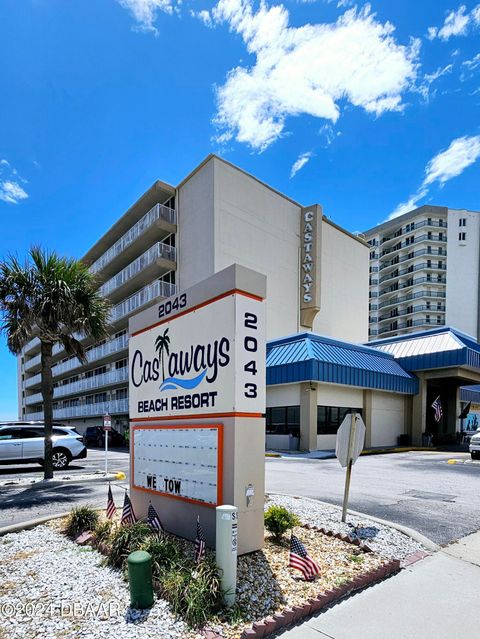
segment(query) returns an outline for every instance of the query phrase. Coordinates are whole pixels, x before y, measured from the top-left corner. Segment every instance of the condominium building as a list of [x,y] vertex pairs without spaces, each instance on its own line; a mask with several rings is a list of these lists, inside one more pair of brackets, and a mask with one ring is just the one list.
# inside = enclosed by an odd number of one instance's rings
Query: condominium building
[[478,338],[480,334],[479,313],[480,212],[461,210],[438,206],[425,205],[366,231],[364,235],[370,246],[369,339],[388,338],[446,325]]
[[[368,246],[365,241],[349,233],[326,218],[318,205],[305,207],[217,156],[211,155],[177,186],[158,181],[142,195],[92,247],[82,258],[98,279],[100,292],[111,301],[110,336],[98,344],[84,341],[88,362],[85,366],[75,357],[68,357],[60,344],[54,347],[54,419],[73,425],[83,432],[88,425],[100,425],[104,413],[113,415],[115,428],[121,431],[128,427],[128,318],[142,309],[191,286],[233,263],[240,263],[267,275],[267,336],[271,339],[306,330],[341,339],[364,343],[368,334]],[[34,420],[43,418],[40,384],[40,343],[34,338],[23,350],[18,362],[20,419]]]

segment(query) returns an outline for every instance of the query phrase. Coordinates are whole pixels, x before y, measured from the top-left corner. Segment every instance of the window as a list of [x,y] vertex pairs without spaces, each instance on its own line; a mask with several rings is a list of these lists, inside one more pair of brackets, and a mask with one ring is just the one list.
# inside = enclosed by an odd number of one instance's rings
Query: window
[[426,315],[425,321],[426,323],[430,323],[430,315]]
[[123,368],[125,368],[127,365],[127,359],[121,359],[123,360],[116,361],[115,364],[115,369],[117,370]]
[[437,316],[437,324],[441,324],[442,323],[442,319],[441,316]]
[[357,408],[336,407],[324,406],[317,406],[317,434],[336,434],[346,415],[355,412],[362,414],[362,410]]
[[459,221],[459,227],[465,227],[466,225],[466,218],[460,218]]
[[266,434],[290,434],[298,437],[300,433],[300,406],[285,406],[281,407],[275,407],[267,408],[266,415]]
[[124,389],[120,389],[116,390],[116,399],[127,399],[128,395],[128,391],[125,387]]
[[94,399],[95,403],[107,402],[107,394],[108,393],[104,392],[102,393],[95,394]]
[[459,241],[465,241],[466,239],[466,233],[464,232],[460,232],[458,237]]

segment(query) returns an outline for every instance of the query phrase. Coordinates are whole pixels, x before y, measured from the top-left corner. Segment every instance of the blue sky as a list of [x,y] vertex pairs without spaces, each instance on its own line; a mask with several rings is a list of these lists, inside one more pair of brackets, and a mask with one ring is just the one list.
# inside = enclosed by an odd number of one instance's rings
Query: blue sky
[[[327,216],[352,231],[361,231],[393,215],[427,202],[458,208],[480,209],[480,3],[449,0],[378,0],[368,4],[343,0],[266,2],[262,5],[248,0],[221,0],[217,3],[189,0],[0,0],[0,214],[4,222],[0,239],[0,257],[12,252],[22,256],[33,242],[78,258],[156,178],[176,184],[209,152],[217,152],[303,204],[321,203]],[[0,352],[0,418],[16,415],[16,365],[1,341]]]

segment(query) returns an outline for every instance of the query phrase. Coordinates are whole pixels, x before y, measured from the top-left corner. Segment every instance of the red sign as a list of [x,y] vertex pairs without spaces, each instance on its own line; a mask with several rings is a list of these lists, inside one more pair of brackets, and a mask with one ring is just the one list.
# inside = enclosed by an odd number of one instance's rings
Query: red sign
[[112,423],[111,416],[107,414],[103,416],[103,427],[105,431],[109,431],[112,430]]

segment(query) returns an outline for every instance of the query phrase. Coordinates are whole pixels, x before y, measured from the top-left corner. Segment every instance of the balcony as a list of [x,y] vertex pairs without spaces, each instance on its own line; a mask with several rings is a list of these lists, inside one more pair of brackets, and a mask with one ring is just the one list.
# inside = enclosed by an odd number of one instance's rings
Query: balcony
[[411,233],[420,228],[428,226],[429,227],[443,229],[448,227],[447,222],[442,220],[435,221],[426,219],[419,222],[413,223],[407,226],[399,228],[393,235],[381,239],[379,244],[382,245],[386,244],[398,239],[398,238]]
[[423,283],[427,283],[429,285],[442,285],[442,286],[446,284],[446,280],[440,276],[436,279],[425,277],[421,277],[411,281],[411,282],[398,283],[394,289],[384,289],[379,292],[379,297],[382,297],[387,294],[395,293],[399,290],[401,290],[415,286]]
[[390,273],[380,278],[379,283],[382,283],[390,279],[394,279],[400,277],[404,275],[422,270],[430,270],[434,271],[441,270],[446,271],[446,265],[439,266],[435,266],[428,262],[424,262],[401,270],[397,272]]
[[[75,382],[70,383],[57,386],[54,390],[54,399],[61,397],[80,393],[84,393],[91,390],[122,383],[128,381],[128,367],[124,367],[120,369],[109,371],[105,373],[86,378],[83,378]],[[43,402],[41,393],[36,393],[25,398],[26,405],[38,404]]]
[[377,322],[390,321],[394,321],[398,317],[415,314],[416,313],[425,311],[426,313],[437,314],[441,313],[445,313],[446,309],[445,306],[441,306],[440,308],[425,304],[415,306],[410,310],[406,309],[398,311],[395,316],[387,315],[379,316]]
[[447,253],[446,249],[440,247],[437,249],[420,249],[416,251],[407,253],[408,254],[390,261],[380,263],[379,270],[381,271],[387,268],[393,268],[399,264],[407,261],[415,259],[417,257],[425,255],[432,256],[440,256],[445,257]]
[[395,334],[400,330],[409,329],[421,326],[428,328],[432,328],[438,326],[445,326],[445,321],[443,320],[440,322],[430,320],[424,319],[419,319],[407,324],[407,323],[398,324],[396,328],[392,329],[388,327],[383,328],[378,331],[378,335]]
[[154,275],[159,275],[176,268],[176,248],[161,242],[158,242],[132,262],[126,267],[105,283],[101,287],[99,291],[104,297],[124,297],[133,291],[137,287],[135,283],[138,275],[141,274],[147,281],[153,279]]
[[172,296],[176,293],[176,285],[158,280],[148,285],[139,291],[118,304],[111,310],[110,320],[113,324],[125,318],[133,312],[154,299],[160,297],[164,298]]
[[445,298],[447,294],[443,291],[433,291],[423,290],[401,297],[395,297],[389,300],[384,301],[377,306],[379,310],[388,306],[392,306],[397,305],[401,303],[420,298],[424,297],[437,298]]
[[130,249],[140,237],[147,239],[148,232],[157,230],[162,227],[167,235],[168,234],[176,231],[176,210],[157,203],[152,209],[151,209],[99,258],[90,266],[91,272],[95,274],[104,271],[106,276],[113,275],[118,257],[124,253],[127,260],[131,253]]
[[[58,420],[74,418],[84,418],[98,416],[107,413],[112,415],[119,414],[128,414],[128,398],[96,403],[97,404],[87,404],[71,407],[56,409],[52,412],[54,420]],[[44,420],[43,411],[32,413],[26,413],[24,417],[26,421]]]

